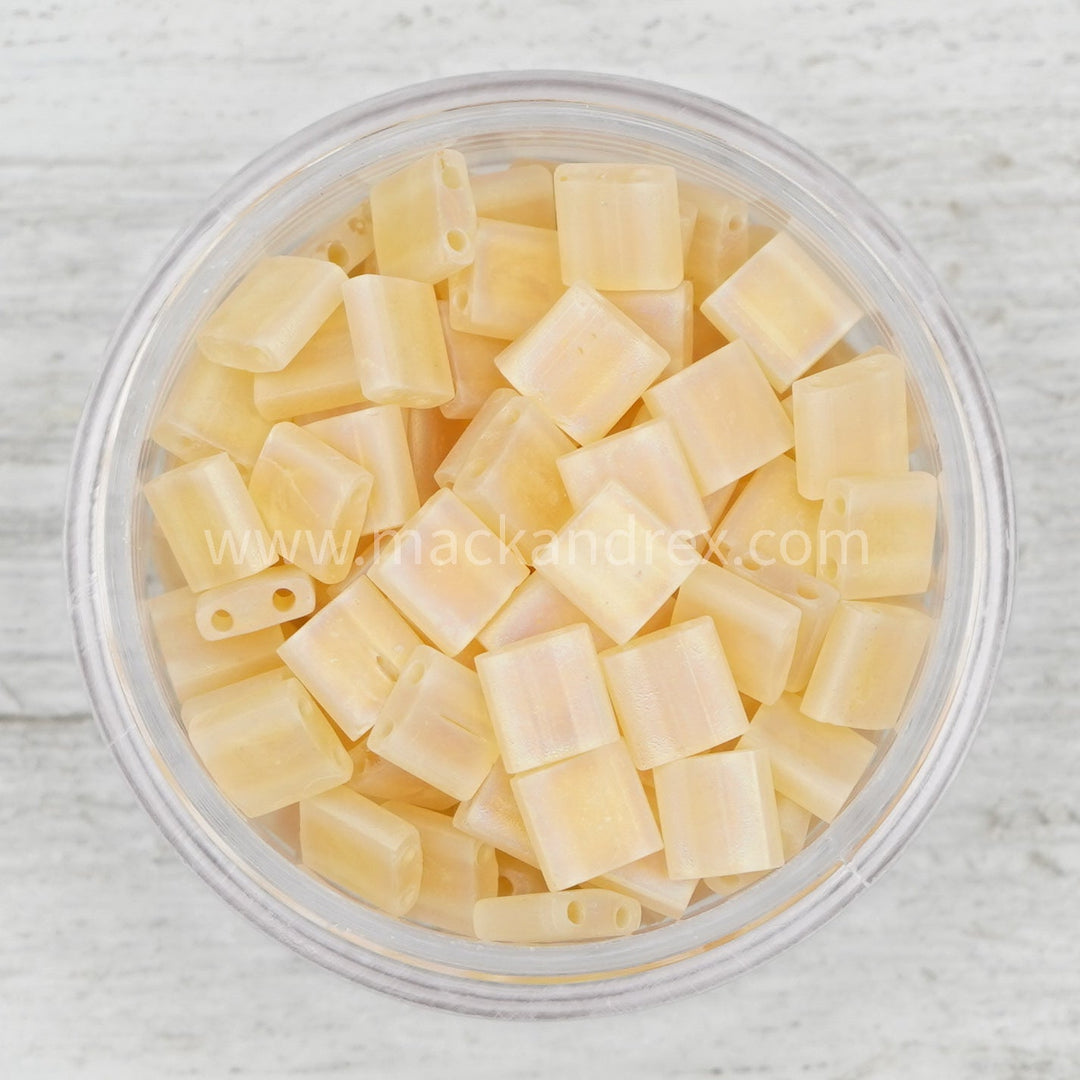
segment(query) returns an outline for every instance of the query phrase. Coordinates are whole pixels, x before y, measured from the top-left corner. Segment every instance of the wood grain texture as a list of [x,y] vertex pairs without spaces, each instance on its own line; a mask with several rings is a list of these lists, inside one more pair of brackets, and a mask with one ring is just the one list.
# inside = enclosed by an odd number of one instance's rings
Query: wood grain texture
[[[1080,879],[1078,592],[1080,349],[1080,15],[1074,0],[877,2],[616,0],[449,5],[329,1],[316,5],[0,0],[0,592],[6,607],[0,638],[0,1075],[15,1077],[538,1077],[979,1078],[1074,1078],[1080,1052],[1080,961],[1075,900]],[[59,542],[64,482],[74,424],[108,336],[159,250],[231,173],[271,143],[339,106],[409,82],[457,72],[516,67],[576,67],[652,77],[721,98],[777,126],[840,168],[895,219],[941,277],[977,342],[997,393],[1013,456],[1021,532],[1020,582],[1010,648],[989,715],[967,765],[924,831],[886,877],[821,933],[726,989],[624,1019],[539,1025],[493,1023],[435,1014],[364,991],[303,962],[228,911],[180,862],[135,803],[93,727],[69,645]]]

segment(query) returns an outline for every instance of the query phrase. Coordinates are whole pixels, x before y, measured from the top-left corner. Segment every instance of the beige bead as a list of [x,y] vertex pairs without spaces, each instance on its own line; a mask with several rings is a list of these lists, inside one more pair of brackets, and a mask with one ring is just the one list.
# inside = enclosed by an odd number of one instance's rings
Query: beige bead
[[308,424],[306,430],[372,474],[373,483],[363,524],[365,535],[399,527],[418,510],[420,505],[402,410],[398,406],[384,405],[360,409]]
[[506,771],[513,774],[558,761],[618,739],[619,733],[592,638],[585,624],[578,624],[517,642],[497,651],[483,653],[476,658],[477,670]]
[[637,769],[644,770],[713,748],[744,733],[748,722],[712,619],[703,616],[639,638],[602,654],[600,660],[618,721]]
[[679,210],[680,220],[681,246],[685,271],[686,262],[691,249],[699,211],[697,205],[683,197],[680,186]]
[[373,481],[372,473],[304,429],[286,420],[273,426],[252,472],[249,490],[267,528],[271,530],[284,558],[326,584],[342,580],[349,572],[364,525]]
[[344,306],[340,304],[286,367],[282,371],[258,373],[254,377],[254,401],[259,413],[269,421],[292,419],[316,412],[364,404],[366,400],[361,387],[359,365],[355,357]]
[[420,892],[423,865],[420,836],[415,826],[347,787],[340,787],[300,802],[300,838],[302,862],[312,871],[394,916],[406,915],[415,904]]
[[732,571],[794,605],[801,613],[793,660],[785,687],[786,692],[798,693],[805,689],[839,602],[839,592],[826,582],[781,562],[766,567],[744,560],[741,565],[730,565]]
[[366,577],[362,577],[318,612],[279,648],[281,660],[292,670],[349,739],[359,739],[373,726],[380,708],[421,639]]
[[155,422],[151,435],[154,442],[185,463],[220,452],[226,452],[239,464],[251,467],[271,427],[255,408],[252,374],[213,363],[197,354],[182,370]]
[[515,896],[546,892],[547,887],[542,874],[539,869],[502,852],[497,852],[497,859],[499,870],[498,896]]
[[316,600],[314,586],[310,577],[299,568],[283,565],[269,568],[256,575],[202,592],[196,599],[195,618],[200,634],[209,642],[252,633],[312,613]]
[[384,803],[386,809],[414,825],[419,831],[422,851],[423,865],[419,896],[408,916],[411,920],[465,935],[473,936],[473,909],[477,902],[498,895],[498,867],[494,849],[457,830],[448,816],[401,803]]
[[511,786],[549,889],[559,890],[599,877],[661,849],[660,835],[643,788],[624,743],[617,741],[511,778]]
[[494,363],[496,357],[505,347],[507,342],[489,337],[455,330],[450,323],[449,301],[439,300],[438,305],[455,391],[453,398],[439,407],[444,416],[453,419],[470,419],[477,415],[481,407],[494,391],[507,385],[505,379]]
[[902,474],[908,471],[907,395],[903,360],[886,352],[875,353],[797,380],[792,386],[799,492],[808,499],[823,499],[827,483],[834,478],[858,475],[883,476]]
[[705,615],[712,617],[738,689],[759,702],[774,702],[783,691],[791,670],[801,615],[795,605],[726,569],[711,563],[704,563],[685,581],[676,598],[673,622],[679,623]]
[[383,705],[367,741],[370,748],[384,758],[459,800],[474,796],[499,754],[477,673],[424,644],[415,649]]
[[767,751],[777,790],[824,821],[832,821],[846,802],[865,771],[876,750],[874,743],[856,732],[836,725],[820,723],[800,712],[800,698],[787,694],[773,704],[760,706],[746,734],[740,739],[739,748]]
[[780,393],[802,375],[862,317],[862,309],[788,233],[779,233],[764,245],[699,305],[703,313],[730,340],[742,339],[753,351],[774,388]]
[[376,754],[368,745],[366,739],[362,739],[347,750],[354,764],[353,773],[346,786],[376,802],[397,801],[438,811],[448,810],[456,805],[457,800],[423,781]]
[[344,303],[364,395],[373,402],[420,408],[440,406],[454,397],[453,381],[434,290],[430,285],[400,277],[369,274],[348,279],[343,288]]
[[804,498],[798,493],[795,464],[788,455],[781,454],[755,471],[725,514],[713,537],[712,548],[728,562],[739,556],[767,566],[775,562],[815,573],[818,527],[821,504]]
[[693,317],[692,343],[692,360],[696,361],[713,353],[729,343],[727,338],[722,335],[702,313],[699,309],[695,309]]
[[188,700],[183,707],[183,716],[192,745],[217,786],[246,816],[257,817],[346,783],[352,771],[352,762],[329,722],[297,679],[272,671]]
[[474,917],[475,934],[480,940],[527,944],[566,942],[626,936],[640,927],[641,907],[634,899],[608,889],[590,888],[578,890],[498,897],[477,902]]
[[441,491],[430,498],[381,551],[369,574],[371,580],[438,649],[452,656],[462,651],[500,608],[529,572],[521,560],[451,491]]
[[822,723],[872,730],[889,729],[897,723],[923,655],[933,622],[926,613],[898,605],[875,602],[842,602],[828,630],[804,695],[802,711]]
[[608,481],[616,481],[638,498],[655,513],[669,530],[682,533],[688,538],[707,532],[709,523],[702,500],[682,447],[669,422],[665,419],[648,421],[569,453],[559,459],[557,465],[573,508],[579,511]]
[[710,524],[710,529],[714,530],[722,519],[737,489],[736,481],[702,497],[703,504]]
[[697,210],[692,240],[685,261],[685,276],[693,284],[694,304],[699,305],[749,257],[749,215],[746,203],[727,193],[697,185],[680,183],[679,189],[684,201]]
[[598,289],[613,290],[671,289],[683,281],[682,236],[678,187],[674,169],[665,165],[572,163],[557,166],[554,176],[555,199],[563,281],[568,285],[583,281]]
[[341,300],[341,287],[347,276],[341,268],[329,261],[291,256],[273,256],[260,261],[207,320],[197,334],[197,344],[206,357],[216,363],[252,372],[279,371],[287,365],[330,316]]
[[783,453],[794,444],[793,428],[749,348],[742,342],[733,342],[645,391],[644,399],[653,417],[667,417],[679,436],[702,495],[729,484]]
[[474,795],[460,803],[453,817],[454,825],[464,833],[484,842],[530,866],[537,866],[537,858],[528,837],[523,820],[512,791],[508,774],[500,761],[496,761]]
[[456,150],[443,149],[414,162],[373,186],[370,197],[376,254],[380,273],[431,284],[442,280],[472,261],[477,215],[465,158]]
[[670,360],[658,377],[665,378],[689,365],[692,359],[693,337],[693,287],[687,280],[671,290],[610,292],[602,294],[637,324],[642,330],[668,353]]
[[496,430],[503,422],[499,420],[501,412],[509,403],[522,400],[520,395],[510,387],[501,387],[494,390],[481,405],[476,414],[467,424],[458,438],[447,450],[434,471],[435,482],[440,487],[453,486],[464,464],[478,444],[486,437],[489,430]]
[[306,257],[325,259],[339,266],[347,273],[360,265],[374,251],[374,239],[370,204],[368,200],[364,200],[336,222],[318,232],[297,250],[296,254]]
[[456,330],[503,340],[515,339],[541,318],[564,291],[560,273],[558,237],[554,229],[541,229],[526,225],[481,218],[478,223],[472,263],[449,278],[450,321]]
[[[802,850],[805,844],[810,822],[812,816],[809,811],[785,796],[778,794],[776,798],[777,812],[781,835],[784,862],[787,862]],[[769,871],[758,871],[749,873],[719,877],[712,877],[705,879],[705,885],[715,893],[724,896],[730,895],[755,882],[765,875]]]
[[625,643],[644,626],[693,571],[701,559],[692,546],[666,528],[663,522],[641,501],[616,482],[609,482],[571,518],[550,544],[534,553],[537,570],[617,644]]
[[485,428],[461,466],[453,486],[454,493],[528,563],[532,562],[534,548],[549,540],[571,515],[572,508],[556,463],[559,458],[575,449],[575,445],[532,400],[518,397],[506,404]]
[[919,594],[928,589],[933,569],[938,496],[937,478],[928,473],[914,472],[892,477],[855,477],[834,479],[828,482],[819,520],[818,575],[837,587],[843,599],[862,599]]
[[697,879],[675,880],[668,876],[664,851],[657,851],[624,867],[612,871],[593,880],[591,884],[634,898],[645,908],[660,915],[678,918],[684,914],[692,898],[698,883]]
[[669,355],[626,315],[585,283],[573,284],[536,324],[509,345],[495,362],[509,382],[522,393],[534,398],[565,432],[579,443],[592,442],[606,434],[669,363]]
[[252,633],[217,641],[208,641],[200,634],[195,621],[197,596],[185,586],[154,597],[148,601],[148,610],[168,676],[179,701],[183,702],[190,698],[275,668],[280,664],[276,651],[284,640],[281,627],[274,626]]
[[552,172],[542,164],[518,164],[500,171],[471,176],[471,184],[478,217],[511,222],[546,229],[555,229],[556,221]]
[[159,475],[145,484],[144,493],[189,587],[197,592],[260,572],[276,560],[262,518],[235,465],[226,454],[221,453],[180,466]]
[[521,640],[580,623],[587,624],[597,650],[607,648],[614,644],[611,638],[589,620],[543,576],[533,573],[516,589],[507,602],[478,635],[478,640],[485,649],[493,651]]
[[436,470],[461,438],[468,425],[468,421],[445,418],[438,409],[409,409],[406,418],[406,432],[421,506],[437,491],[440,485],[435,478]]
[[775,868],[783,863],[782,843],[769,758],[763,751],[735,750],[698,755],[671,762],[655,769],[654,778],[668,871],[673,879],[688,879],[745,873]]

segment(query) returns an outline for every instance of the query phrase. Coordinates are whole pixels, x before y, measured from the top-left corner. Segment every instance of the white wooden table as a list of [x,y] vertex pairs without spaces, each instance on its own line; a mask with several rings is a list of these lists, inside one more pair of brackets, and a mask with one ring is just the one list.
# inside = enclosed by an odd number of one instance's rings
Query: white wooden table
[[[346,1076],[569,1077],[1070,1078],[1080,1070],[1080,948],[1077,917],[1080,858],[1077,472],[1080,468],[1080,15],[1073,0],[906,0],[899,2],[607,0],[447,5],[403,1],[224,4],[208,0],[0,1],[0,788],[0,1077]],[[343,104],[419,79],[486,68],[582,67],[652,77],[716,96],[770,121],[841,168],[903,227],[942,278],[983,353],[1011,440],[1022,539],[1019,591],[1008,657],[984,728],[960,778],[899,864],[861,900],[814,938],[724,990],[627,1018],[527,1026],[443,1016],[369,993],[303,962],[235,916],[183,866],[137,805],[96,734],[72,659],[60,566],[62,495],[73,427],[107,337],[161,247],[231,173],[270,143]]]

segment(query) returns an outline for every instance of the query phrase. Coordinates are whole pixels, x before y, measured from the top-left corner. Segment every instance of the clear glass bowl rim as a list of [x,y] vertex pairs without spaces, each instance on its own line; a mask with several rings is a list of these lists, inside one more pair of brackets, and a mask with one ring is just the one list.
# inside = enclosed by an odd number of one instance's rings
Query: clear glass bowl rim
[[[188,863],[224,898],[258,925],[305,956],[373,988],[428,1005],[481,1015],[544,1018],[602,1013],[640,1007],[719,984],[793,944],[827,921],[881,872],[915,833],[961,764],[987,703],[1005,639],[1013,588],[1015,554],[1014,513],[1004,441],[989,387],[970,343],[926,266],[878,210],[832,169],[771,128],[735,110],[692,92],[637,79],[570,72],[525,71],[469,75],[416,84],[337,112],[288,138],[241,170],[216,196],[205,213],[173,242],[130,307],[111,342],[76,435],[65,526],[65,557],[77,652],[98,723],[122,770],[146,809]],[[286,898],[237,868],[225,850],[210,842],[173,786],[164,779],[153,745],[129,736],[136,721],[115,642],[119,631],[101,583],[110,553],[105,502],[114,423],[136,369],[139,349],[172,291],[203,255],[210,238],[277,182],[337,146],[422,116],[484,105],[532,101],[567,103],[633,112],[727,141],[756,156],[838,213],[910,295],[938,348],[961,403],[976,510],[982,510],[980,556],[975,562],[969,646],[960,690],[907,782],[876,826],[826,875],[761,921],[722,941],[704,939],[675,959],[577,978],[470,976],[467,954],[455,965],[416,963],[405,953],[371,949],[300,918]]]

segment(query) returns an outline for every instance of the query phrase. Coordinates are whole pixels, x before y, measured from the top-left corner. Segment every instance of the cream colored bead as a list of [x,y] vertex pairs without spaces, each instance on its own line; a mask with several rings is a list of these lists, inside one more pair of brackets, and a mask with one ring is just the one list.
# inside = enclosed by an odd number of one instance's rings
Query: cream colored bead
[[633,932],[640,926],[641,908],[635,899],[601,887],[486,899],[477,903],[474,915],[475,934],[481,940],[528,944],[556,943],[625,936]]
[[842,602],[828,630],[804,695],[802,709],[805,714],[823,723],[872,730],[889,729],[897,723],[923,655],[933,622],[926,613],[898,605],[873,602]]
[[314,610],[316,598],[312,579],[299,568],[284,565],[271,567],[256,575],[202,592],[196,599],[195,618],[200,634],[209,642],[247,634],[310,614]]
[[511,778],[511,786],[549,889],[560,890],[599,877],[661,849],[661,838],[643,788],[624,743],[617,741]]
[[693,336],[693,291],[691,283],[687,281],[670,290],[609,292],[602,294],[636,323],[642,330],[668,353],[670,360],[658,377],[665,378],[689,365],[692,359]]
[[179,700],[183,702],[190,698],[275,668],[280,664],[276,651],[284,640],[281,628],[277,626],[220,641],[208,641],[200,634],[195,621],[197,596],[185,586],[154,597],[148,601],[148,610],[169,678]]
[[697,879],[683,880],[674,880],[668,876],[664,851],[657,851],[628,865],[594,879],[591,884],[634,898],[644,908],[663,916],[678,918],[683,915],[691,900],[698,883]]
[[188,700],[183,707],[183,716],[192,745],[219,789],[248,817],[259,816],[346,783],[352,772],[352,762],[329,722],[299,681],[283,672],[269,672]]
[[360,382],[360,369],[354,353],[344,306],[340,304],[287,366],[282,371],[258,373],[254,377],[254,401],[259,413],[269,421],[292,419],[316,412],[364,404],[366,400]]
[[820,723],[800,711],[800,698],[787,694],[773,704],[760,706],[746,734],[740,739],[739,748],[767,751],[777,790],[824,821],[833,821],[864,774],[876,750],[874,743],[852,730],[831,724]]
[[481,218],[478,223],[474,246],[474,258],[470,265],[454,273],[449,280],[450,321],[456,330],[503,340],[515,339],[541,318],[565,290],[560,275],[558,237],[554,229],[540,229],[526,225]]
[[640,329],[630,318],[586,284],[573,284],[539,321],[504,350],[495,364],[518,391],[534,398],[567,434],[581,444],[604,436],[669,363],[669,355]]
[[474,449],[486,436],[489,430],[494,430],[503,423],[498,419],[502,411],[510,402],[521,401],[521,395],[509,387],[501,387],[494,390],[481,405],[476,414],[469,422],[458,439],[448,449],[434,471],[435,481],[439,487],[449,487],[455,483],[462,468]]
[[483,653],[476,658],[477,670],[506,770],[512,774],[564,759],[618,739],[619,733],[592,638],[585,624],[578,624],[517,642],[497,651]]
[[456,150],[443,149],[414,162],[373,186],[370,197],[376,254],[380,273],[431,284],[442,280],[472,261],[477,215],[465,158]]
[[371,581],[442,651],[452,656],[462,651],[500,608],[529,572],[520,559],[451,491],[441,491],[430,498],[381,551],[369,574]]
[[530,866],[537,866],[537,860],[511,789],[509,776],[500,761],[496,761],[474,795],[460,803],[453,817],[454,825],[464,833],[484,842]]
[[760,751],[734,750],[700,755],[673,761],[653,770],[668,871],[673,879],[689,879],[746,873],[772,869],[783,863],[782,842],[768,754]]
[[533,573],[516,589],[507,602],[478,635],[478,640],[485,649],[493,651],[521,640],[580,623],[587,624],[597,651],[614,645],[612,639],[587,618],[543,576]]
[[730,340],[741,339],[753,350],[773,387],[780,393],[802,375],[864,315],[860,307],[788,233],[778,233],[701,303],[701,311]]
[[421,639],[366,577],[361,578],[320,610],[279,648],[281,660],[292,670],[349,739],[360,739],[373,725],[393,685]]
[[308,424],[306,430],[372,474],[373,482],[363,526],[365,535],[399,527],[418,510],[420,505],[402,410],[398,406],[384,405],[360,409]]
[[668,418],[679,436],[702,495],[713,492],[747,474],[794,446],[794,430],[749,348],[742,342],[733,342],[645,391],[643,396],[652,416]]
[[699,308],[694,310],[692,336],[693,340],[692,353],[692,360],[696,361],[713,353],[729,343],[727,338],[717,330],[701,312]]
[[637,769],[644,770],[713,748],[744,733],[748,722],[712,619],[703,616],[639,638],[601,655],[601,665],[620,726]]
[[[778,794],[776,798],[777,811],[781,835],[784,862],[786,863],[804,848],[811,816],[809,811],[785,796]],[[763,877],[768,871],[757,872],[719,877],[711,877],[704,880],[709,889],[721,896],[727,896],[746,887]]]
[[185,585],[184,577],[159,524],[154,520],[151,525],[149,544],[149,571],[153,581],[167,591],[175,590]]
[[325,259],[339,266],[347,273],[361,264],[374,251],[374,240],[370,202],[365,200],[332,225],[321,230],[297,250],[296,254],[306,257]]
[[714,530],[722,519],[735,493],[738,482],[734,482],[703,496],[702,499],[710,525],[710,529]]
[[369,274],[348,279],[343,288],[344,303],[364,395],[373,402],[420,408],[439,406],[454,398],[454,386],[434,290],[430,285],[400,277]]
[[685,276],[693,284],[694,302],[698,306],[749,257],[749,215],[746,203],[727,193],[697,185],[680,183],[679,188],[683,200],[697,211],[692,239],[685,261]]
[[680,219],[681,246],[684,265],[684,274],[687,259],[690,253],[699,212],[697,205],[683,197],[680,189],[679,207]]
[[252,372],[279,371],[287,365],[330,316],[341,300],[341,287],[347,276],[339,266],[325,260],[286,256],[273,256],[260,261],[207,320],[197,334],[198,346],[207,358],[216,363]]
[[806,686],[839,602],[839,592],[827,583],[798,569],[779,562],[773,565],[763,566],[744,560],[741,565],[730,565],[732,571],[794,605],[801,613],[793,660],[785,687],[786,692],[800,693]]
[[197,354],[182,370],[155,422],[151,435],[153,441],[185,463],[222,451],[229,454],[239,464],[250,467],[254,462],[271,426],[257,411],[254,403],[253,378],[250,373],[216,364]]
[[712,617],[738,689],[758,701],[774,702],[783,691],[790,673],[801,615],[796,606],[726,569],[711,563],[704,563],[685,581],[676,598],[673,622],[679,623],[705,615]]
[[458,831],[448,816],[425,809],[394,802],[384,804],[387,809],[414,825],[420,833],[423,865],[419,896],[408,917],[412,920],[465,935],[473,936],[473,909],[477,902],[498,895],[498,867],[494,848]]
[[797,488],[795,463],[784,453],[755,470],[724,516],[712,540],[713,549],[727,561],[740,557],[762,564],[780,563],[814,573],[816,566],[818,523],[822,504],[801,497]]
[[792,385],[799,492],[807,499],[822,499],[828,482],[834,478],[858,475],[889,476],[908,472],[907,400],[904,363],[896,356],[882,352],[875,353],[798,380]]
[[552,172],[542,164],[517,164],[504,170],[472,176],[471,183],[478,217],[500,220],[547,229],[555,229],[556,221]]
[[709,524],[700,494],[680,443],[667,419],[648,421],[569,453],[559,459],[557,465],[573,508],[579,511],[608,481],[616,481],[637,497],[657,515],[670,531],[683,533],[688,538],[707,531]]
[[424,644],[417,647],[388,695],[367,741],[370,748],[389,761],[457,799],[466,799],[474,795],[499,755],[477,673]]
[[568,285],[583,281],[598,289],[613,290],[671,289],[683,281],[682,236],[678,187],[674,169],[665,165],[571,163],[557,166],[554,176],[555,199],[563,281]]
[[667,529],[662,521],[641,501],[616,482],[609,482],[571,518],[550,544],[535,553],[537,570],[618,644],[626,643],[659,609],[692,572],[701,559],[693,547]]
[[534,549],[551,538],[572,514],[572,507],[555,463],[576,446],[532,400],[517,397],[508,402],[486,426],[482,435],[473,445],[454,482],[453,490],[486,524],[516,550],[527,563],[531,563]]
[[347,784],[351,789],[376,802],[397,801],[438,811],[446,811],[456,806],[457,800],[383,758],[370,749],[364,737],[347,750],[354,764],[354,771]]
[[180,466],[159,475],[145,484],[144,493],[189,587],[197,592],[260,572],[276,560],[262,518],[236,466],[226,454],[221,453]]
[[499,870],[498,896],[516,896],[543,892],[547,891],[546,883],[539,869],[502,852],[497,852],[497,859]]
[[290,422],[280,422],[273,427],[253,468],[249,488],[252,499],[285,558],[326,584],[340,581],[348,574],[364,527],[373,480],[371,473],[306,430]]
[[436,471],[452,449],[460,440],[468,425],[468,421],[445,418],[438,409],[409,409],[406,418],[406,430],[419,498],[422,506],[441,486],[436,479]]
[[423,865],[420,836],[415,826],[347,787],[340,787],[300,802],[300,837],[302,862],[312,871],[394,916],[402,916],[409,912],[419,897]]
[[828,482],[819,520],[818,575],[836,586],[844,599],[864,599],[925,593],[932,576],[938,499],[937,478],[919,471],[892,477],[855,477],[834,479]]
[[505,347],[507,342],[489,337],[455,330],[451,325],[448,301],[439,300],[438,305],[455,391],[453,398],[439,407],[444,416],[453,419],[470,419],[477,415],[481,407],[494,391],[507,386],[505,379],[494,363],[496,357]]

